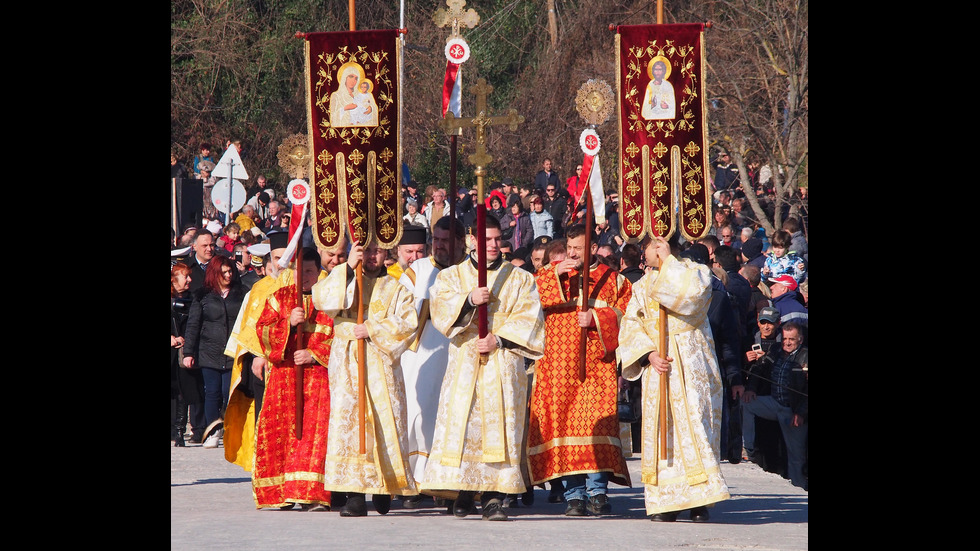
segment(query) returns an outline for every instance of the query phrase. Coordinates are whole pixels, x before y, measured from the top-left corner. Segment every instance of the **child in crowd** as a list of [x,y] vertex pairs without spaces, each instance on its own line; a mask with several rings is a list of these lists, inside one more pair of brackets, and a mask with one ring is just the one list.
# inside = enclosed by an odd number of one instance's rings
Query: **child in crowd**
[[242,243],[240,236],[240,228],[239,224],[232,222],[223,228],[222,237],[219,239],[218,246],[222,247],[229,252],[233,252],[236,245]]
[[803,281],[806,275],[806,266],[801,256],[795,251],[788,250],[792,242],[792,236],[788,231],[780,230],[772,236],[770,251],[767,255],[762,271],[765,278],[777,278],[781,275],[788,274],[792,276],[798,284]]

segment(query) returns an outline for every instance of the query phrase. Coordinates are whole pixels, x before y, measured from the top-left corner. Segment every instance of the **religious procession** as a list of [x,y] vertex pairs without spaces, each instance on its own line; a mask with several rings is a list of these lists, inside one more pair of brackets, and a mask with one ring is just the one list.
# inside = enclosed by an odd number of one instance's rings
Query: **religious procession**
[[[533,123],[515,109],[494,112],[487,103],[495,88],[477,73],[462,80],[472,52],[464,31],[480,25],[481,17],[462,0],[448,0],[435,16],[447,33],[439,126],[451,157],[448,181],[423,184],[409,176],[403,158],[401,102],[408,93],[400,63],[410,28],[359,30],[352,2],[348,30],[302,32],[307,132],[289,135],[278,148],[278,165],[292,180],[280,187],[254,172],[241,141],[202,145],[187,167],[172,153],[172,364],[171,437],[174,447],[215,449],[249,476],[256,510],[337,512],[341,518],[387,515],[394,507],[490,521],[519,520],[521,508],[534,507],[536,487],[568,517],[604,517],[618,513],[610,487],[641,488],[645,517],[654,522],[713,522],[712,508],[733,496],[721,465],[751,463],[808,492],[807,187],[787,184],[788,170],[751,151],[747,153],[710,140],[705,85],[705,23],[664,23],[661,9],[653,21],[611,27],[615,79],[587,78],[570,98],[580,118],[579,152],[562,154],[572,175],[558,175],[559,155],[543,154],[532,175],[491,179],[493,134]],[[463,187],[456,180],[457,154],[465,144],[475,186]],[[640,458],[639,477],[631,475],[628,460]]]

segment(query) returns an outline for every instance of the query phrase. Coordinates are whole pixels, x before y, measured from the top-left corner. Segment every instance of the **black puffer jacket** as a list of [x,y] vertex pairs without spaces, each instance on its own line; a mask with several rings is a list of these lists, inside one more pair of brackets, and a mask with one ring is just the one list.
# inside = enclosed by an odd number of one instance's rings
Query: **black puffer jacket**
[[194,297],[185,331],[185,356],[193,356],[196,367],[207,367],[217,369],[231,369],[234,360],[223,353],[242,304],[246,291],[242,285],[235,281],[226,297],[222,298],[219,294],[202,288],[194,292]]

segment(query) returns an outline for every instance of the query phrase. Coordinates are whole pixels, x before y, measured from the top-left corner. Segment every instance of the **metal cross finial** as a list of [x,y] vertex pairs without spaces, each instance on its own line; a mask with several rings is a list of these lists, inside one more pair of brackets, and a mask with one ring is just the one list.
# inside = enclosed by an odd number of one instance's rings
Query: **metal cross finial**
[[483,167],[490,163],[493,158],[486,153],[486,127],[496,125],[508,125],[511,131],[516,131],[518,124],[524,122],[524,117],[518,114],[516,109],[510,109],[507,115],[489,116],[487,112],[487,97],[493,90],[492,85],[487,84],[486,79],[480,78],[475,85],[469,89],[476,95],[476,104],[477,116],[468,120],[464,118],[456,119],[450,111],[442,123],[444,130],[448,133],[458,132],[463,128],[477,128],[477,143],[475,153],[469,156],[469,161],[479,167]]
[[479,23],[480,17],[474,9],[469,9],[464,12],[463,7],[466,3],[465,0],[447,0],[446,3],[449,7],[449,10],[442,8],[437,9],[434,15],[434,22],[439,27],[443,27],[451,23],[451,38],[459,35],[460,26],[465,26],[468,28],[473,28]]

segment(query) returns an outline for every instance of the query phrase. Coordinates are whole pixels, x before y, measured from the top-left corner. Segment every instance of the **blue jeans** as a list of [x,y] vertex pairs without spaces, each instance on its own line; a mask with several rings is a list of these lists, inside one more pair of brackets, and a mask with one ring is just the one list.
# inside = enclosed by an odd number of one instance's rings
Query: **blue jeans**
[[573,499],[586,500],[587,496],[594,496],[607,493],[608,482],[610,473],[605,471],[604,472],[570,475],[562,477],[566,488],[564,495],[566,502]]
[[792,426],[793,413],[791,408],[781,405],[771,396],[758,396],[753,401],[742,404],[743,426],[743,444],[747,452],[751,455],[755,450],[755,417],[760,417],[778,422],[786,444],[788,474],[792,484],[803,488],[807,488],[807,481],[803,474],[803,467],[806,457],[806,447],[808,431],[808,422],[798,427]]
[[204,381],[205,391],[204,409],[207,425],[222,417],[229,393],[231,381],[231,370],[221,370],[205,367],[201,367]]

